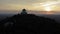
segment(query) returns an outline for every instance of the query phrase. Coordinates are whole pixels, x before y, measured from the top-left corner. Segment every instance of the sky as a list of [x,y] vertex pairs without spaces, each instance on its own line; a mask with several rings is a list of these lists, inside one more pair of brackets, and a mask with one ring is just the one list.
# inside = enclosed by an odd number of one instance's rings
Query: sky
[[60,0],[0,0],[0,10],[20,10],[24,8],[28,9],[29,10],[33,10],[46,11],[60,11]]

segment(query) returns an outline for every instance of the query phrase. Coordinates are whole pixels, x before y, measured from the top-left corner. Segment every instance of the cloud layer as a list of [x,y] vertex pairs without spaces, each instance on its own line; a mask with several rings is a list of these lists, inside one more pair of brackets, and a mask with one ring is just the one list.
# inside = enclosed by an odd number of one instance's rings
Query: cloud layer
[[[32,10],[44,10],[44,6],[50,5],[48,6],[52,7],[52,9],[56,11],[56,10],[60,11],[59,8],[60,10],[60,0],[0,0],[0,10],[19,10],[23,8],[26,8]],[[42,7],[42,5],[43,5],[43,6]]]

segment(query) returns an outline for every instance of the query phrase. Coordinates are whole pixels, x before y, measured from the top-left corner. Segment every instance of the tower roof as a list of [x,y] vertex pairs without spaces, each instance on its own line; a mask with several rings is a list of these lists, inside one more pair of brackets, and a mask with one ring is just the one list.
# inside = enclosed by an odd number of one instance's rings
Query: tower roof
[[26,9],[22,9],[22,11],[26,11]]

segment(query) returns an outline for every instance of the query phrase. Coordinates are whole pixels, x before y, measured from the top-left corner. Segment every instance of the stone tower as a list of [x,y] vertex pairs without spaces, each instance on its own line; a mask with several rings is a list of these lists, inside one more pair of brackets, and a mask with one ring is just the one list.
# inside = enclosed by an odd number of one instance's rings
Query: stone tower
[[22,10],[21,14],[24,15],[26,15],[27,14],[26,9],[22,9]]

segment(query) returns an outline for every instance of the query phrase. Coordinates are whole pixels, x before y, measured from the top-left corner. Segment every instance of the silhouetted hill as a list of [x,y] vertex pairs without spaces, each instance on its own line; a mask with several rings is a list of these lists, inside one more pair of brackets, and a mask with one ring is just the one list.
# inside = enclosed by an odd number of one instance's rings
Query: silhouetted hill
[[18,34],[55,34],[60,31],[57,30],[59,30],[58,27],[56,29],[56,24],[57,24],[55,20],[49,18],[43,17],[39,16],[41,17],[31,14],[22,15],[18,14],[19,15],[15,15],[11,17],[9,17],[5,19],[0,22],[1,26],[0,24],[1,28],[0,29],[2,30],[0,30],[3,34],[4,32],[10,34],[8,33],[13,34],[11,33]]

